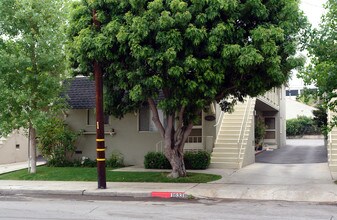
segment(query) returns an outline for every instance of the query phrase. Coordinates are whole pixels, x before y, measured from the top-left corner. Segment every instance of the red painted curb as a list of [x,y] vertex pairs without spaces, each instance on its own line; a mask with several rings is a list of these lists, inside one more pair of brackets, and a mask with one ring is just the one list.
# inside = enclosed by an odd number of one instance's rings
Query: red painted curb
[[167,198],[185,198],[186,196],[187,195],[183,192],[151,192],[151,197]]

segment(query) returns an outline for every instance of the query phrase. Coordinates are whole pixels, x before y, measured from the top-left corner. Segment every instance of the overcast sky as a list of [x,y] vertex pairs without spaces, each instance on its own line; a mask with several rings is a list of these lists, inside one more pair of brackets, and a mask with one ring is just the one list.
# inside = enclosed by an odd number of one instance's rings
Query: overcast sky
[[[300,6],[303,11],[308,18],[309,22],[315,27],[318,27],[320,20],[320,19],[324,12],[323,4],[327,1],[325,0],[301,0],[301,6]],[[289,83],[289,86],[293,88],[302,88],[304,85],[303,81],[301,79],[297,79],[295,75],[297,74],[295,73],[294,73],[292,78]]]

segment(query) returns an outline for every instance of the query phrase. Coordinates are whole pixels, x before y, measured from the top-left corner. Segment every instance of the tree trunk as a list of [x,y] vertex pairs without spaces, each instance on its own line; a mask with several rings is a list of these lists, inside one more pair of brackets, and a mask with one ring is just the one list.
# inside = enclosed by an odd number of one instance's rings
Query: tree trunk
[[160,120],[157,107],[153,99],[149,98],[148,100],[149,106],[153,114],[152,119],[159,132],[164,140],[165,145],[164,153],[166,157],[169,161],[172,167],[172,172],[168,176],[172,178],[185,177],[186,175],[186,171],[184,161],[184,156],[183,149],[188,136],[192,132],[193,123],[188,124],[184,125],[183,120],[183,116],[185,111],[185,107],[181,108],[178,114],[178,123],[176,123],[176,117],[175,113],[166,115],[166,125],[164,129],[163,123]]
[[168,176],[172,178],[185,177],[187,173],[186,174],[186,169],[185,167],[183,153],[178,150],[178,148],[172,148],[168,146],[166,146],[165,149],[165,155],[166,157],[169,161],[172,167],[172,171]]
[[30,156],[29,154],[30,168],[29,173],[32,173],[30,174],[36,173],[36,129],[34,128],[30,125]]
[[[193,125],[191,124],[185,127],[186,126],[179,127],[177,131],[173,130],[175,129],[170,129],[170,125],[171,123],[168,123],[168,125],[166,129],[165,140],[165,152],[164,152],[166,157],[169,161],[172,167],[172,171],[168,176],[172,178],[184,177],[187,175],[185,166],[184,161],[184,146],[187,139],[192,129]],[[172,119],[172,124],[174,122]]]

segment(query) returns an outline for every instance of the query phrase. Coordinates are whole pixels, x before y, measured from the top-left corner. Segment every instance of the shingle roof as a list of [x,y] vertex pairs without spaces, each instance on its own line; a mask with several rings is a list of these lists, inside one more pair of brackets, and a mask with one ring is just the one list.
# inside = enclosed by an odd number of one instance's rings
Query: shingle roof
[[95,82],[86,77],[76,77],[66,82],[68,87],[66,94],[67,94],[67,99],[68,103],[72,109],[90,109],[95,108]]

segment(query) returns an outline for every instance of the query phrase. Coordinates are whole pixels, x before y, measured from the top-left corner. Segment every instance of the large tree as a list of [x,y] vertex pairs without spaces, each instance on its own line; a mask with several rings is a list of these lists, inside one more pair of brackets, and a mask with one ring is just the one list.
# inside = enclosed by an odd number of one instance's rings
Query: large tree
[[310,62],[305,70],[298,75],[304,79],[305,83],[309,84],[313,84],[318,88],[319,94],[324,105],[327,105],[331,110],[336,111],[337,99],[336,89],[337,89],[337,15],[337,2],[334,0],[327,0],[325,7],[327,13],[321,18],[321,22],[318,28],[312,30],[308,38],[307,47]]
[[30,130],[31,154],[31,173],[36,173],[36,129],[38,124],[43,122],[45,117],[51,116],[52,108],[59,104],[60,86],[60,80],[65,68],[65,62],[64,45],[65,33],[61,30],[64,20],[65,6],[64,1],[58,0],[1,0],[0,3],[0,111],[0,131],[2,135],[6,135],[16,129],[22,128]]
[[[138,108],[145,103],[149,106],[153,114],[153,120],[165,143],[165,154],[172,166],[171,177],[186,176],[183,160],[183,152],[184,144],[200,112],[214,101],[218,101],[224,110],[230,102],[224,100],[231,95],[234,100],[241,100],[246,95],[256,96],[282,84],[287,81],[290,70],[302,63],[299,59],[294,57],[297,48],[298,36],[306,21],[299,9],[297,0],[142,0],[114,0],[110,1],[98,0],[93,1],[83,0],[75,4],[69,30],[71,62],[75,73],[89,75],[93,73],[93,64],[96,60],[103,70],[106,90],[106,111],[118,117]],[[159,120],[158,108],[165,113],[164,121]],[[93,25],[93,16],[100,24]]]

